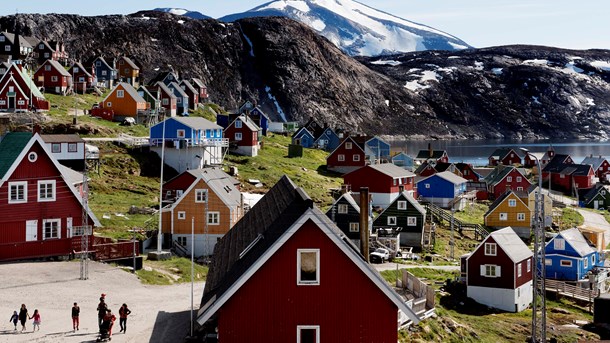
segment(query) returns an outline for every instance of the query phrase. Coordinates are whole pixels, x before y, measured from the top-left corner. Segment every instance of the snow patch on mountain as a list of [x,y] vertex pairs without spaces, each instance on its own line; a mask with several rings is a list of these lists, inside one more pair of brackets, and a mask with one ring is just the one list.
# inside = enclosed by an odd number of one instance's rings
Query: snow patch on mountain
[[152,11],[157,11],[169,13],[176,15],[188,17],[194,19],[207,19],[211,17],[209,17],[199,12],[195,11],[190,11],[186,9],[180,8],[156,8]]

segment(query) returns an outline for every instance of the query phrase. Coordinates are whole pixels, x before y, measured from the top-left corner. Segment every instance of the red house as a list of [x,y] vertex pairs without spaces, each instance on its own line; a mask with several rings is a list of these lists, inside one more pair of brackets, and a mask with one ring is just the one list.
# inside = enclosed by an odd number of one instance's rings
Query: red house
[[517,152],[510,148],[498,148],[488,158],[490,166],[505,165],[510,166],[516,164],[521,164],[522,162],[521,158]]
[[26,111],[30,109],[41,110],[46,111],[50,109],[50,105],[28,74],[22,69],[22,65],[13,63],[8,68],[4,74],[0,77],[0,110],[10,112]]
[[519,312],[527,308],[533,299],[533,275],[532,271],[533,265],[533,253],[510,226],[496,231],[487,236],[483,242],[470,254],[462,256],[461,261],[462,276],[465,274],[467,289],[467,296],[482,304],[510,312]]
[[[0,193],[0,261],[56,256],[68,256],[73,250],[80,251],[80,236],[83,232],[74,227],[82,225],[82,197],[73,185],[72,178],[64,174],[64,170],[46,148],[44,143],[38,134],[24,133],[10,133],[5,135],[0,143],[0,174],[1,178]],[[87,225],[99,226],[99,222],[90,210]]]
[[201,79],[197,78],[193,78],[191,79],[191,83],[198,91],[198,97],[200,102],[203,103],[207,100],[209,96],[207,91],[207,87],[203,81]]
[[512,166],[499,165],[484,179],[487,184],[488,191],[490,198],[497,199],[508,190],[513,190],[518,192],[522,192],[526,190],[531,186],[531,182],[523,175],[519,169]]
[[610,164],[607,159],[601,156],[597,157],[593,157],[593,155],[590,155],[583,160],[580,164],[587,165],[591,165],[595,173],[595,176],[601,181],[606,179],[606,175],[610,173]]
[[401,191],[405,191],[412,195],[414,188],[414,182],[415,174],[391,163],[371,165],[366,166],[344,175],[344,183],[351,189],[357,192],[362,187],[369,187],[369,192],[372,196],[372,204],[376,206],[386,207],[391,204]]
[[177,110],[177,99],[173,92],[162,82],[158,82],[149,88],[150,92],[161,102],[161,107],[164,109],[166,117],[175,117]]
[[473,167],[472,164],[460,162],[455,164],[456,168],[460,171],[462,175],[461,176],[466,179],[470,182],[476,182],[480,181],[481,177],[481,175],[476,172]]
[[574,194],[580,189],[588,189],[594,186],[595,173],[592,166],[589,163],[588,165],[569,163],[573,160],[567,155],[560,155],[558,154],[544,167],[542,172],[544,183],[550,183],[552,189],[553,189],[565,192],[569,194]]
[[186,80],[182,80],[179,84],[180,86],[188,96],[189,100],[189,108],[192,110],[196,110],[199,104],[199,92],[190,82]]
[[331,152],[327,158],[327,170],[328,170],[340,173],[348,173],[358,169],[366,165],[365,152],[363,147],[355,141],[353,137],[347,136],[335,150]]
[[38,69],[35,73],[34,76],[35,83],[37,87],[44,87],[45,92],[63,95],[67,95],[67,92],[72,90],[72,76],[60,63],[55,60],[46,60]]
[[259,137],[260,128],[255,124],[253,120],[244,115],[240,115],[224,130],[224,137],[229,139],[229,150],[237,154],[248,156],[257,156],[260,148]]
[[418,175],[424,177],[433,175],[441,172],[448,171],[461,177],[463,176],[461,172],[457,167],[457,166],[452,163],[440,162],[427,162],[425,161],[419,166],[415,172]]
[[74,86],[76,92],[84,94],[87,90],[93,86],[95,72],[95,68],[91,67],[87,70],[80,62],[75,62],[72,66],[68,71],[69,74],[73,76]]
[[304,191],[296,186],[285,175],[216,245],[197,318],[199,329],[205,337],[222,338],[223,343],[246,342],[396,342],[400,311],[407,316],[406,320],[416,324],[420,320],[400,296],[369,266],[350,243],[342,239],[343,234],[314,204]]

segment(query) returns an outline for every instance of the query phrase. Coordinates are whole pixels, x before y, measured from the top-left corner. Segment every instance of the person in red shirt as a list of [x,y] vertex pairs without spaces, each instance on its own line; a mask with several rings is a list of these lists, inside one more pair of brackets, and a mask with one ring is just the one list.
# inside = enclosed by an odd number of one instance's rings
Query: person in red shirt
[[127,325],[126,324],[128,315],[132,312],[128,309],[127,304],[124,303],[119,310],[121,332],[126,333],[126,329]]
[[112,329],[113,325],[116,320],[116,316],[114,315],[110,309],[108,309],[106,315],[104,316],[103,321],[104,325],[108,325],[108,330],[109,338],[112,334]]

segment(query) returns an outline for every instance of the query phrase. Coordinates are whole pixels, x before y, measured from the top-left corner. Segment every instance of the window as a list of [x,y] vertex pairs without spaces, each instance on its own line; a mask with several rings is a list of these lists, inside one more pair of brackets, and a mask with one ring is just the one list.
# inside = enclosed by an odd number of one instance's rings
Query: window
[[357,222],[350,222],[349,225],[349,232],[359,232],[359,223]]
[[345,161],[345,155],[341,154],[339,154],[338,157],[338,161],[342,162]]
[[6,105],[6,101],[4,100],[0,100],[0,105]]
[[297,343],[319,343],[320,339],[320,326],[302,325],[297,327]]
[[500,213],[499,216],[499,220],[504,221],[508,220],[508,218],[507,213]]
[[129,74],[130,72],[129,68],[125,68],[124,71],[125,74]]
[[523,177],[520,176],[516,177],[516,182],[522,182],[522,178]]
[[183,236],[184,237],[177,237],[176,239],[177,243],[181,245],[182,246],[186,246],[187,244],[187,238]]
[[42,43],[39,44],[39,49],[44,49],[44,44]]
[[509,199],[508,202],[509,207],[516,207],[516,199]]
[[528,259],[527,262],[527,271],[528,273],[531,272],[531,259]]
[[592,264],[595,264],[596,262],[596,258],[594,254],[592,255],[591,256]]
[[406,210],[407,208],[407,201],[402,200],[397,202],[397,206],[398,210]]
[[61,153],[61,143],[52,143],[52,153]]
[[517,220],[520,221],[525,221],[525,213],[518,213],[517,216]]
[[565,178],[565,174],[560,174],[560,178],[563,178],[561,179]]
[[236,132],[235,135],[235,140],[237,141],[241,141],[242,139],[242,133],[240,132]]
[[53,82],[57,82],[58,80],[57,76],[51,76],[51,81]]
[[51,66],[47,64],[46,66],[45,64],[45,71],[51,71]]
[[235,121],[235,128],[242,128],[242,121],[238,119],[238,120]]
[[34,152],[30,152],[28,155],[28,160],[31,162],[35,162],[37,159],[37,154]]
[[107,75],[107,71],[106,70],[102,70],[101,74],[102,76],[106,76]]
[[496,256],[497,254],[497,247],[496,243],[485,243],[485,255],[488,256]]
[[195,192],[195,202],[198,203],[205,203],[207,200],[207,189],[196,189]]
[[548,266],[552,266],[552,260],[550,259],[545,259],[545,265]]
[[107,102],[106,107],[111,108],[112,106],[112,102]]
[[163,98],[162,100],[162,104],[165,105],[169,105],[169,99],[167,98]]
[[178,211],[178,218],[179,220],[183,220],[186,218],[186,214],[185,211]]
[[554,241],[554,249],[557,250],[564,250],[565,248],[565,240],[561,238],[556,238]]
[[117,98],[124,98],[124,90],[117,90]]
[[416,226],[417,224],[417,218],[415,217],[407,217],[407,226]]
[[354,154],[353,157],[353,161],[356,162],[360,161],[360,155],[356,154]]
[[430,184],[426,183],[425,186],[426,189],[429,189],[430,188]]
[[583,264],[584,262],[583,266],[584,268],[588,268],[588,259],[586,256],[583,260]]
[[27,181],[22,181],[18,182],[9,182],[9,203],[23,203],[27,202]]
[[25,101],[21,99],[20,98],[17,102],[18,105],[24,105],[25,103]]
[[47,219],[43,220],[43,240],[50,239],[54,239],[61,238],[60,234],[60,226],[61,220],[59,219]]
[[208,225],[218,225],[220,224],[219,219],[220,213],[218,212],[208,212],[207,217],[207,221]]
[[178,97],[177,96],[176,102],[177,100],[177,104],[181,104],[182,102],[182,98]]
[[345,147],[347,149],[352,149],[352,142],[346,142]]
[[77,143],[68,143],[68,152],[77,152]]
[[560,260],[560,266],[563,267],[572,267],[572,261],[570,260]]
[[5,40],[5,36],[1,35],[0,36],[0,42],[4,42]]
[[9,86],[9,92],[15,92],[14,87],[15,86]]
[[11,51],[11,46],[9,45],[5,45],[5,51]]
[[348,205],[346,204],[339,204],[338,207],[338,213],[343,214],[349,213],[348,212]]
[[178,129],[176,132],[177,138],[185,138],[185,130],[183,129]]
[[183,194],[183,190],[176,190],[176,198],[178,198],[182,196]]
[[517,265],[517,276],[520,277],[522,276],[522,265],[523,264],[519,263]]
[[390,216],[388,217],[387,218],[387,225],[395,226],[397,223],[397,217],[395,216]]
[[480,272],[481,276],[490,277],[500,277],[501,275],[501,267],[496,265],[481,265],[480,268]]
[[297,249],[297,285],[320,285],[320,264],[319,249]]
[[512,176],[508,176],[507,178],[507,182],[512,182]]
[[55,180],[50,180],[46,181],[38,181],[38,201],[40,202],[55,201]]
[[79,68],[78,67],[74,67],[73,69],[73,73],[78,73],[79,72]]
[[523,191],[523,187],[517,187],[517,191]]

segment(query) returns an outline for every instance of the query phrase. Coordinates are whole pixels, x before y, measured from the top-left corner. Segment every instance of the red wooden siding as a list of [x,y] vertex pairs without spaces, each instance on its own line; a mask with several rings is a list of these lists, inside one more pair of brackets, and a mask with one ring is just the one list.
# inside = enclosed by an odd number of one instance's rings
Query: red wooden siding
[[[297,325],[320,325],[320,342],[397,342],[397,308],[315,224],[308,221],[247,281],[219,311],[218,330],[223,342],[296,342]],[[320,249],[320,284],[316,286],[297,286],[297,249],[310,249]]]
[[405,191],[412,191],[414,188],[414,177],[401,177],[395,184],[393,178],[367,166],[352,172],[344,176],[344,183],[351,186],[350,187],[353,191],[358,192],[361,187],[369,187],[369,192],[376,193],[398,193],[401,185],[403,186]]
[[[496,198],[500,197],[503,194],[508,190],[512,190],[517,191],[521,186],[521,191],[525,191],[531,186],[531,182],[516,169],[514,169],[507,175],[497,184],[493,186],[492,192]],[[521,176],[521,180],[519,183],[516,179]],[[508,182],[508,177],[511,177],[512,182]]]
[[[246,126],[246,125],[242,123],[242,128],[235,128],[235,124],[234,122],[225,130],[224,137],[229,139],[230,142],[235,143],[239,146],[254,146],[258,145],[258,131],[253,131]],[[235,140],[235,133],[239,132],[243,133],[242,134],[242,138],[239,142]]]
[[[327,161],[327,167],[330,168],[341,166],[354,167],[362,167],[366,164],[364,151],[358,147],[356,143],[348,139],[341,144],[332,154],[328,156]],[[347,142],[352,142],[352,149],[346,149],[345,144]],[[339,161],[339,155],[344,155],[344,161]],[[359,156],[358,161],[354,161],[354,155]]]

